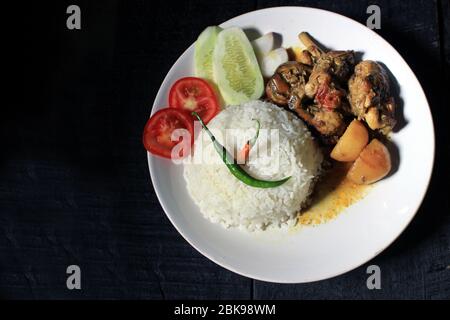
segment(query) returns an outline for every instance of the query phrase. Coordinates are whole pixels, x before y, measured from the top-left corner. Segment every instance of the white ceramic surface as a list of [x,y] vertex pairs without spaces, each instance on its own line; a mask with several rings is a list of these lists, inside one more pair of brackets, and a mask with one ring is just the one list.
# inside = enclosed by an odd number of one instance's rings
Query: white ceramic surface
[[[297,43],[297,34],[301,31],[307,31],[330,49],[352,49],[363,54],[363,59],[371,59],[383,62],[394,76],[399,85],[404,117],[407,123],[401,130],[393,134],[392,139],[398,149],[399,166],[391,176],[377,183],[366,197],[341,213],[336,219],[317,227],[304,227],[295,232],[280,232],[248,233],[232,229],[227,230],[204,219],[186,191],[182,166],[148,154],[148,161],[153,185],[160,202],[169,219],[186,240],[201,253],[219,265],[242,275],[261,280],[285,283],[311,282],[339,275],[363,264],[378,254],[393,242],[412,220],[422,201],[427,189],[434,161],[434,129],[428,104],[423,91],[413,72],[395,49],[379,36],[364,26],[346,17],[327,11],[301,7],[278,7],[251,12],[232,19],[222,24],[223,27],[236,26],[261,33],[276,32],[283,36],[283,47]],[[169,88],[178,78],[193,74],[193,59],[194,49],[192,45],[178,59],[163,81],[153,105],[152,114],[166,105]]]

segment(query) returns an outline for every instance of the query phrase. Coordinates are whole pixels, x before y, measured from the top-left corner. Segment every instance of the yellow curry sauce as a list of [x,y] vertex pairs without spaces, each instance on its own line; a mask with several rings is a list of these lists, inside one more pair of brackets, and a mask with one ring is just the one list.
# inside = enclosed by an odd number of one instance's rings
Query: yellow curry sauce
[[315,187],[315,189],[310,206],[300,213],[295,228],[303,226],[312,226],[324,223],[338,216],[343,210],[364,197],[369,190],[370,186],[366,185],[358,185],[345,178],[350,165],[345,163],[335,163],[332,169],[324,175]]

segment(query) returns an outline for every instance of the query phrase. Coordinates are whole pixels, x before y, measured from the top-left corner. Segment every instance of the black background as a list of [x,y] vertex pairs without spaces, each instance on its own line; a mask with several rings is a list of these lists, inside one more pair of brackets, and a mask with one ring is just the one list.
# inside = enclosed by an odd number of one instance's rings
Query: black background
[[[8,45],[1,49],[13,56],[3,61],[11,76],[6,77],[5,97],[0,118],[0,297],[5,298],[33,299],[64,298],[71,299],[110,298],[185,299],[332,299],[351,298],[374,299],[386,298],[449,299],[450,293],[449,145],[449,117],[450,9],[448,0],[422,1],[250,1],[238,0],[216,1],[76,1],[35,1],[31,4],[17,2],[16,8],[2,11],[7,21]],[[342,276],[310,284],[290,285],[271,284],[242,277],[215,265],[196,251],[178,234],[161,209],[150,181],[145,152],[141,144],[141,134],[159,85],[173,63],[206,26],[218,24],[237,15],[260,8],[282,5],[310,6],[334,11],[363,23],[367,20],[366,7],[375,3],[381,7],[381,30],[376,30],[397,49],[417,75],[428,97],[435,124],[436,138],[436,162],[429,191],[415,219],[397,241],[372,261]],[[72,264],[80,265],[82,272],[82,290],[66,289],[66,267]],[[82,30],[66,29],[66,7],[74,3],[81,7]],[[382,271],[382,290],[368,290],[366,269],[369,264],[378,264]],[[406,196],[398,189],[398,196]]]

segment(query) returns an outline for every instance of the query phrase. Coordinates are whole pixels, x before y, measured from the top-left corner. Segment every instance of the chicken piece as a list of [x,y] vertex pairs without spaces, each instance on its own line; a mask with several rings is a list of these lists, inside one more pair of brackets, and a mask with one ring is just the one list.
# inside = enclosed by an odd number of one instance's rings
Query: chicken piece
[[354,63],[354,57],[353,52],[333,51],[322,55],[315,64],[306,88],[307,95],[311,98],[315,96],[322,82],[326,82],[336,88],[340,87],[340,84],[345,84],[348,80],[353,69]]
[[268,82],[265,89],[266,94],[269,99],[276,104],[282,106],[287,105],[290,95],[290,87],[286,81],[276,72]]
[[323,107],[330,111],[334,109],[339,108],[342,104],[342,98],[345,97],[345,91],[339,88],[332,80],[332,77],[329,73],[322,71],[313,72],[310,77],[308,82],[305,86],[305,94],[310,98],[314,98],[314,102],[319,106]]
[[299,39],[307,49],[306,49],[309,53],[310,51],[311,56],[317,59],[325,52],[318,46],[316,44],[309,35],[305,32],[301,32],[298,36]]
[[307,48],[299,56],[299,60],[305,63],[291,62],[285,63],[278,68],[275,74],[268,82],[266,88],[266,96],[273,102],[281,106],[287,106],[294,111],[320,134],[324,142],[332,144],[336,142],[345,129],[345,124],[342,107],[345,103],[346,92],[339,87],[338,80],[345,76],[348,81],[348,73],[354,66],[353,52],[332,51],[326,54],[315,44],[307,34],[301,33],[299,37]]
[[266,86],[266,95],[270,100],[278,105],[283,106],[288,105],[288,102],[292,94],[298,95],[298,98],[303,99],[304,95],[304,87],[311,71],[310,67],[299,63],[290,61],[279,66],[274,75],[268,82]]
[[311,74],[307,83],[305,86],[305,91],[307,96],[312,99],[316,94],[318,90],[319,86],[325,83],[329,83],[331,81],[331,77],[327,72],[317,71],[313,71]]
[[299,34],[299,38],[308,49],[315,60],[314,66],[310,77],[305,87],[305,92],[308,97],[314,100],[317,105],[325,108],[329,111],[340,107],[345,96],[345,91],[340,88],[341,84],[345,84],[348,80],[355,64],[355,59],[353,51],[333,51],[325,52],[317,46],[307,33],[303,32]]
[[328,111],[321,108],[313,105],[308,107],[305,109],[298,105],[294,110],[302,119],[316,130],[322,136],[322,140],[327,144],[335,144],[344,131],[346,127],[346,125],[342,114],[336,111]]
[[321,87],[322,93],[317,97],[323,104],[305,107],[302,103],[307,97],[305,90],[307,79],[308,81],[311,68],[305,65],[295,62],[289,62],[280,66],[274,75],[267,84],[266,89],[266,94],[269,100],[281,106],[287,106],[294,111],[306,122],[317,130],[321,135],[326,136],[327,140],[334,144],[341,133],[345,130],[345,123],[341,114],[333,110],[336,103],[334,99],[326,100],[333,96],[329,93],[335,94],[338,100],[344,95],[330,87],[331,76],[324,72],[323,79],[319,79],[321,86],[327,86],[327,91]]
[[314,113],[313,122],[314,120],[314,126],[322,135],[329,136],[334,136],[338,137],[342,134],[345,129],[345,123],[342,114],[338,112],[334,111],[319,110]]
[[345,97],[345,91],[338,88],[336,86],[333,82],[325,82],[320,85],[315,96],[315,103],[323,107],[329,111],[339,108],[342,104],[342,98]]
[[299,62],[306,65],[311,66],[313,66],[313,59],[311,54],[310,51],[306,50],[304,50],[300,52],[297,57],[297,62]]
[[395,125],[395,105],[394,100],[390,93],[389,79],[386,70],[378,63],[370,60],[366,60],[361,62],[355,67],[355,71],[348,83],[349,90],[348,97],[350,104],[352,113],[360,119],[364,120],[372,130],[380,130],[384,134],[390,132]]
[[314,68],[312,73],[321,72],[325,72],[331,74],[335,80],[342,84],[347,82],[355,65],[355,57],[353,51],[333,51],[325,52],[316,45],[312,39],[306,32],[302,32],[298,36],[300,40],[307,48],[311,55],[315,60]]
[[306,80],[309,76],[311,72],[311,68],[307,66],[293,61],[289,61],[279,66],[276,71],[288,84],[292,86],[300,84],[305,84]]
[[331,51],[322,54],[317,60],[314,66],[313,73],[318,72],[326,72],[333,76],[334,80],[342,84],[347,82],[355,65],[355,59],[353,51]]

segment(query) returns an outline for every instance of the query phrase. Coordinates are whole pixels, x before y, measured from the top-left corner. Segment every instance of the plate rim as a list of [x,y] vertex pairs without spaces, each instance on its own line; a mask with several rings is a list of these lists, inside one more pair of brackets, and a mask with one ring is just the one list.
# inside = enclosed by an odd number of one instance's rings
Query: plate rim
[[[219,24],[219,26],[247,15],[251,15],[259,12],[275,10],[304,9],[334,15],[344,19],[351,23],[356,24],[366,29],[375,37],[382,41],[385,45],[398,54],[400,60],[405,67],[409,70],[420,89],[420,93],[426,102],[427,112],[430,121],[431,131],[431,165],[429,169],[426,185],[419,200],[411,211],[414,212],[401,228],[398,228],[398,233],[380,249],[371,254],[369,258],[356,265],[353,265],[330,274],[325,277],[312,278],[302,281],[296,281],[277,279],[270,277],[261,277],[252,275],[246,272],[243,272],[229,265],[224,261],[220,261],[208,253],[194,245],[192,240],[174,223],[162,198],[160,191],[155,186],[152,165],[154,157],[147,150],[147,161],[153,188],[160,204],[166,216],[178,232],[189,244],[192,247],[205,257],[211,261],[225,269],[233,272],[237,274],[251,279],[273,283],[295,284],[316,282],[333,278],[344,274],[358,268],[373,259],[393,244],[408,227],[416,215],[422,205],[429,188],[433,174],[435,165],[435,154],[436,146],[434,122],[429,102],[421,84],[414,72],[400,53],[386,40],[380,35],[363,24],[353,19],[341,14],[327,10],[318,8],[303,6],[276,6],[250,11],[233,17]],[[156,98],[159,94],[163,83],[165,83],[169,76],[174,70],[179,61],[182,60],[189,50],[194,47],[195,41],[178,57],[169,70],[161,83],[152,105],[150,117],[156,112],[155,108]]]

